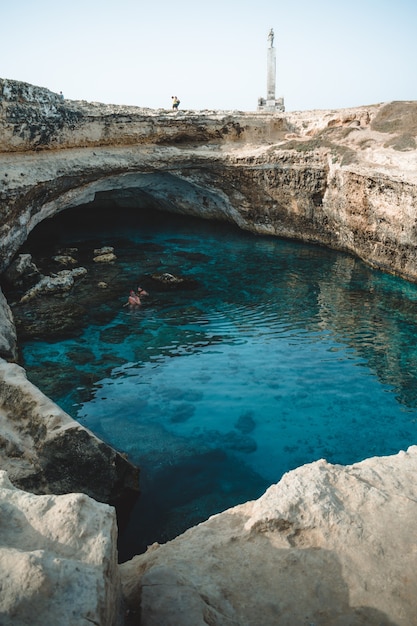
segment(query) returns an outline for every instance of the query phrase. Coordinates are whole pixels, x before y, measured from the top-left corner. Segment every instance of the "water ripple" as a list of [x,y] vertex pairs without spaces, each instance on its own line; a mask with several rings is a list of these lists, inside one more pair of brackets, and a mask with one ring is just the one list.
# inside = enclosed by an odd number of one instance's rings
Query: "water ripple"
[[[196,522],[193,510],[201,510],[201,518],[255,496],[269,483],[277,480],[289,469],[322,457],[337,463],[351,463],[372,455],[393,453],[417,441],[417,287],[370,269],[351,257],[320,248],[241,234],[225,226],[196,223],[167,216],[163,221],[140,223],[126,230],[118,257],[127,285],[141,273],[167,272],[188,275],[198,284],[195,291],[150,293],[139,314],[130,316],[120,304],[111,302],[115,318],[105,327],[87,326],[79,337],[52,343],[35,341],[21,344],[29,376],[65,409],[140,465],[145,485],[157,501],[158,519],[174,519]],[[118,247],[113,223],[106,233],[101,219],[94,222],[95,239]],[[165,528],[155,531],[155,518],[148,520],[149,542],[165,539],[174,531]],[[70,227],[59,230],[67,245],[72,244]],[[141,239],[149,245],[144,254],[138,244]]]

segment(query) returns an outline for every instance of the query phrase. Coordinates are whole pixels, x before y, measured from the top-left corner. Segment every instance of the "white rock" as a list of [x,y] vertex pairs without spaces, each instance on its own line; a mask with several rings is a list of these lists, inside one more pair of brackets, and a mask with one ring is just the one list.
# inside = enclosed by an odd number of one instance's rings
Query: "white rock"
[[140,611],[142,626],[230,625],[237,626],[293,626],[314,624],[318,626],[372,625],[411,626],[417,624],[417,480],[417,446],[395,456],[370,459],[347,467],[331,465],[322,460],[299,468],[287,474],[258,500],[233,508],[212,518],[162,546],[154,545],[144,554],[121,566],[124,594],[133,613]]
[[101,254],[93,258],[94,263],[110,263],[114,262],[117,258],[115,254],[113,253],[104,253],[106,254]]
[[117,564],[115,512],[113,508],[96,502],[83,494],[71,494],[59,496],[48,495],[38,496],[21,491],[13,487],[4,471],[0,471],[0,622],[2,626],[45,626],[49,625],[76,626],[83,624],[99,624],[103,626],[113,626],[122,623],[121,610],[120,581]]

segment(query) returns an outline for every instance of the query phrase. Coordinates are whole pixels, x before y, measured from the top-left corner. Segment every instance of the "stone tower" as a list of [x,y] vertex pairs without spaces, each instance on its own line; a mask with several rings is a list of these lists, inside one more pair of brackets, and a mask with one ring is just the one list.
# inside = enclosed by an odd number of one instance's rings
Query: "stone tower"
[[258,100],[258,111],[269,112],[285,112],[284,97],[276,98],[276,50],[274,47],[274,32],[272,27],[268,35],[267,62],[267,94],[266,99],[261,97]]

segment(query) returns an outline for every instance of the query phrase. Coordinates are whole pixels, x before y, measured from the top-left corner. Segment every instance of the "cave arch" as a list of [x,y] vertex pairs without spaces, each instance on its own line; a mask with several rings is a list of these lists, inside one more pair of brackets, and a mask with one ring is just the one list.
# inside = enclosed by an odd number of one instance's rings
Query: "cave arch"
[[235,198],[230,199],[230,189],[224,183],[221,167],[213,173],[207,169],[195,167],[185,173],[174,170],[168,171],[162,167],[151,170],[121,171],[114,173],[111,169],[101,176],[96,172],[92,179],[85,181],[82,176],[50,181],[32,190],[29,196],[21,198],[14,213],[14,217],[4,229],[4,235],[0,244],[2,250],[0,271],[5,270],[35,227],[43,221],[70,209],[99,202],[106,207],[140,209],[145,206],[169,212],[199,217],[206,219],[232,222],[243,228],[247,228],[246,221],[235,206]]
[[193,180],[188,180],[184,177],[177,174],[161,170],[154,172],[146,172],[124,173],[107,177],[71,191],[70,205],[65,208],[87,204],[92,201],[123,208],[141,209],[144,203],[148,206],[172,213],[178,213],[212,219],[232,221],[238,223],[242,222],[241,216],[233,207],[227,195],[210,181],[203,185]]

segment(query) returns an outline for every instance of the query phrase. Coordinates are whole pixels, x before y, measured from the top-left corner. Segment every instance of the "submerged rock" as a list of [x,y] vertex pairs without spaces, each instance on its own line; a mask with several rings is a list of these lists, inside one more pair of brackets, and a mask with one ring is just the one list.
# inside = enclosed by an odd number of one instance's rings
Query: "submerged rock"
[[153,274],[149,277],[146,278],[146,285],[156,290],[194,289],[198,287],[198,282],[194,279],[179,276],[168,273],[161,274]]

